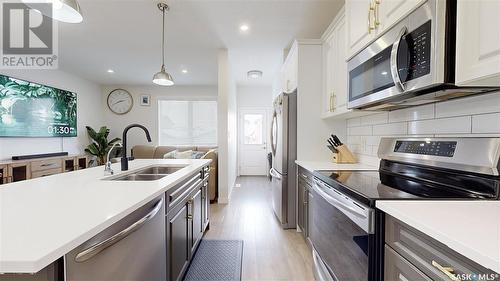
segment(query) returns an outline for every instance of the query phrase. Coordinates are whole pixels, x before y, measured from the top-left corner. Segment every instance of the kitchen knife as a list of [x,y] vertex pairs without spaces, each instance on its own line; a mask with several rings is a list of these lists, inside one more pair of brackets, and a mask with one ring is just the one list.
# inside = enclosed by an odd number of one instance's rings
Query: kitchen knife
[[329,148],[332,153],[338,153],[338,150],[333,147],[334,146],[328,145],[327,147]]
[[337,147],[336,146],[333,141],[332,139],[329,139],[327,140],[329,144],[333,147]]
[[339,138],[335,135],[332,135],[332,137],[334,141],[337,146],[341,146],[342,144],[342,143]]

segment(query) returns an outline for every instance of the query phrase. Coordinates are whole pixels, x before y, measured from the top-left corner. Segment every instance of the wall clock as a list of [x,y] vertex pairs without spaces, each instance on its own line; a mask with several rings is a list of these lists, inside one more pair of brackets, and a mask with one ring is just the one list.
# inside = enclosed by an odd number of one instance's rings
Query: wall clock
[[116,89],[112,91],[108,94],[107,100],[107,104],[110,110],[114,113],[120,115],[126,114],[127,113],[132,109],[133,105],[133,98],[131,94],[127,91],[123,89]]

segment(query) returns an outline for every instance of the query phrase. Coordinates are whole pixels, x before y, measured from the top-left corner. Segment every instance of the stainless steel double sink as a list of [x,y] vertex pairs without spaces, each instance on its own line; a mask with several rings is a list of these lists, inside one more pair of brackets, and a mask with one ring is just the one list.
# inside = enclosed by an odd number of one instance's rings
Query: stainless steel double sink
[[119,181],[151,181],[158,180],[171,174],[189,165],[176,165],[174,166],[160,165],[158,166],[153,166],[147,167],[124,175],[120,175],[113,177],[107,178],[104,180]]

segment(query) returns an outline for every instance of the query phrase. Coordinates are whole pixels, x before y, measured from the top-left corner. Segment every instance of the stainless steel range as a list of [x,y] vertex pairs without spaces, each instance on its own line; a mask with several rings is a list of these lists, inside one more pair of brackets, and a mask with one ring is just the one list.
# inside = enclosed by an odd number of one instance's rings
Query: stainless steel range
[[312,242],[316,280],[324,280],[353,281],[382,280],[383,268],[383,226],[384,214],[375,209],[375,200],[500,200],[500,138],[412,138],[408,139],[382,138],[377,155],[381,158],[379,171],[316,171],[313,187],[309,194],[309,238]]

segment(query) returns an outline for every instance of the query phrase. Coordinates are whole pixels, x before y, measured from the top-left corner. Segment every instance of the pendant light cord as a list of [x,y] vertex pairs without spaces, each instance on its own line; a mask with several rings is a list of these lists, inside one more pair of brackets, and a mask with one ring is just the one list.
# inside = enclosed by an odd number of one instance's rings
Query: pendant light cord
[[162,10],[162,44],[162,67],[164,67],[165,51],[165,7],[163,7]]

